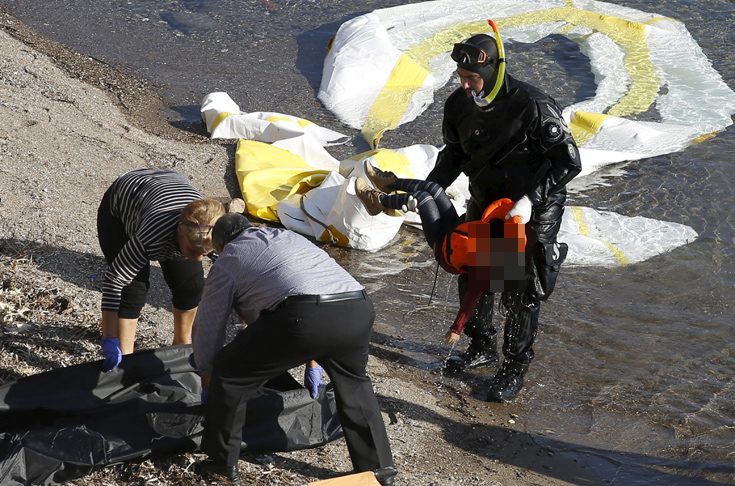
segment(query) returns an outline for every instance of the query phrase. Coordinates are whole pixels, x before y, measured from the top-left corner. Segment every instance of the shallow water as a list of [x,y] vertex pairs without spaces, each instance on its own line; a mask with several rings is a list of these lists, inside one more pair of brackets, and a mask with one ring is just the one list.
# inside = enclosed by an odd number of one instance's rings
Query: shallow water
[[[542,309],[542,326],[526,388],[518,400],[527,430],[554,446],[573,450],[594,467],[617,469],[615,484],[695,484],[695,480],[670,472],[710,479],[696,484],[735,483],[735,381],[733,286],[735,282],[735,236],[732,209],[735,205],[735,130],[731,127],[714,138],[677,153],[637,161],[609,169],[603,185],[573,193],[570,203],[691,225],[701,236],[693,243],[628,268],[564,268],[553,297]],[[343,21],[371,10],[406,3],[382,0],[200,1],[149,0],[98,2],[78,0],[60,2],[0,0],[0,4],[31,26],[79,51],[152,81],[166,100],[172,124],[199,131],[200,99],[209,92],[226,90],[244,111],[276,111],[300,116],[355,137],[354,143],[331,149],[341,159],[366,149],[355,130],[343,126],[316,100],[326,43]],[[456,311],[456,279],[440,271],[434,290],[435,265],[419,231],[405,229],[394,245],[373,254],[336,248],[330,252],[372,292],[379,315],[374,339],[424,370],[435,370],[450,350],[441,340]],[[564,105],[589,97],[594,91],[588,63],[571,42],[556,38],[531,45],[508,45],[513,74],[545,89]],[[735,5],[731,0],[691,1],[618,1],[614,3],[682,20],[724,80],[735,89],[734,31]],[[438,102],[418,120],[387,134],[382,143],[389,148],[418,143],[440,144],[441,103],[452,88],[437,92]],[[476,373],[474,383],[487,383],[493,369]],[[473,388],[473,395],[482,400],[485,392],[481,385]]]

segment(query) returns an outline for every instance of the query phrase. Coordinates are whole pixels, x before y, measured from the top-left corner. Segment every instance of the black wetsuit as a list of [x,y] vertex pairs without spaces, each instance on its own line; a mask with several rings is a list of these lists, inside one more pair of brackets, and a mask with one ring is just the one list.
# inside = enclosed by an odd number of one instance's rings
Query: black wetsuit
[[[537,331],[540,303],[548,298],[553,290],[559,269],[566,256],[567,246],[557,242],[566,196],[566,184],[581,171],[579,152],[554,100],[536,88],[518,81],[506,74],[501,94],[487,107],[480,109],[461,87],[446,100],[443,124],[444,149],[440,152],[436,166],[426,179],[438,183],[445,189],[463,172],[469,177],[471,196],[465,216],[466,221],[478,220],[487,206],[495,200],[506,197],[516,201],[527,195],[533,204],[532,216],[526,227],[527,238],[526,257],[526,289],[522,296],[504,295],[508,307],[503,352],[506,358],[528,365],[534,357],[532,347]],[[476,318],[465,327],[465,332],[476,346],[489,345],[496,337],[491,321],[493,300],[492,294],[487,294],[476,310]],[[460,298],[465,294],[467,282],[466,278],[460,278]]]

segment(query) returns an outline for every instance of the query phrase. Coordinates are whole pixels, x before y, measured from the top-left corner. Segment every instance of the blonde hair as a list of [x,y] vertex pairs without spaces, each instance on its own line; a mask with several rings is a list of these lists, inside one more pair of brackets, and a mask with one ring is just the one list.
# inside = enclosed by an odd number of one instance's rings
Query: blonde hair
[[209,198],[193,200],[183,209],[180,218],[179,227],[181,234],[191,245],[199,250],[203,253],[207,253],[213,250],[212,237],[212,229],[217,220],[225,213],[224,206],[218,201]]

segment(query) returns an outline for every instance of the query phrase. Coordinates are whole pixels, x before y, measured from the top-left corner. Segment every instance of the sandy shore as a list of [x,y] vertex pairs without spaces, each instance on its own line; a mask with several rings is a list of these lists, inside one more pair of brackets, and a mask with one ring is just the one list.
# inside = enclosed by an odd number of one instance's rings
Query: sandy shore
[[[145,83],[127,77],[96,60],[85,57],[35,33],[0,10],[0,203],[0,266],[3,282],[0,300],[0,384],[57,367],[99,359],[99,280],[105,266],[96,239],[96,210],[105,188],[121,173],[141,167],[167,167],[186,173],[207,196],[227,199],[238,194],[233,166],[233,141],[211,141],[201,134],[177,130],[160,117],[160,100]],[[564,452],[553,450],[523,431],[522,422],[511,405],[488,406],[469,396],[468,386],[437,383],[420,370],[399,364],[400,360],[376,344],[369,368],[381,403],[399,471],[397,485],[540,485],[599,484],[605,482]],[[245,484],[271,485],[300,484],[348,472],[351,467],[343,442],[320,449],[268,455],[244,454],[240,464]],[[74,482],[78,484],[203,484],[187,469],[199,455],[183,454],[139,463],[114,466]],[[165,283],[156,279],[140,325],[139,349],[164,346],[171,342],[171,317]]]

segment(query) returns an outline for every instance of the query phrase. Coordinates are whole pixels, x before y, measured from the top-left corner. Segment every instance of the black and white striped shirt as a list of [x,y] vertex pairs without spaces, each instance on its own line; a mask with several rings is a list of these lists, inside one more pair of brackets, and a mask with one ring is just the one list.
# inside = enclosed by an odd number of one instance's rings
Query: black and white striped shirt
[[129,240],[109,267],[105,275],[103,283],[102,311],[115,311],[119,309],[122,289],[152,260],[156,261],[186,258],[180,251],[176,237],[177,226],[183,208],[194,200],[203,198],[200,191],[196,189],[184,174],[166,169],[140,169],[123,174],[112,185],[110,191],[110,208],[112,215],[122,221]]

